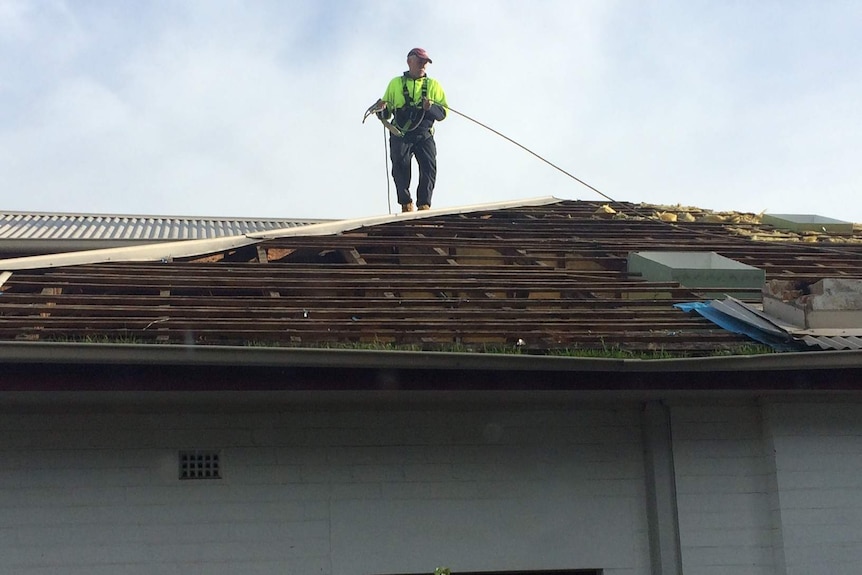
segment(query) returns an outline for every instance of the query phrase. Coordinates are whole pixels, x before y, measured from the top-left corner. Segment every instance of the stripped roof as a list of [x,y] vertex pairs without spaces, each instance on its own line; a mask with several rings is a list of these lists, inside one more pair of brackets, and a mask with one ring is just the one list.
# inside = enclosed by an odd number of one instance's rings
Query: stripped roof
[[733,350],[751,341],[746,336],[726,331],[701,316],[678,309],[673,304],[700,299],[701,293],[678,283],[649,281],[626,270],[630,251],[711,251],[764,270],[767,277],[814,282],[824,277],[862,277],[862,234],[842,238],[782,233],[748,215],[722,216],[689,208],[656,208],[622,202],[609,204],[545,199],[535,201],[426,212],[306,226],[195,244],[196,253],[176,251],[175,244],[161,244],[145,255],[137,248],[93,252],[65,260],[52,256],[1,261],[0,268],[7,270],[0,298],[0,340],[51,341],[114,341],[277,346],[411,346],[415,349],[520,349],[542,354],[574,349],[669,352],[698,355]]

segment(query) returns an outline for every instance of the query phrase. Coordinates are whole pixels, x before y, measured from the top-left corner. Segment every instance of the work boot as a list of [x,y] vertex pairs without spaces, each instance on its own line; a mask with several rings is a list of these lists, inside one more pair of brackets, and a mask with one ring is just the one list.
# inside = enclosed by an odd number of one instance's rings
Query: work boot
[[410,203],[403,204],[401,205],[402,209],[402,213],[411,212],[413,211],[414,207],[412,202],[408,202]]
[[430,209],[430,205],[426,204],[422,204],[418,206],[418,210],[428,210]]

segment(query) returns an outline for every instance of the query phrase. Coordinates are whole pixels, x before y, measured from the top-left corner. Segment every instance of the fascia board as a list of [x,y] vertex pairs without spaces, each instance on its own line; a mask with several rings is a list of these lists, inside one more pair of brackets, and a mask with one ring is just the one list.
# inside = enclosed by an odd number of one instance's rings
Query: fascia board
[[344,350],[301,348],[260,348],[240,346],[196,346],[149,344],[113,344],[46,342],[0,342],[0,364],[32,363],[105,364],[143,363],[147,364],[180,365],[361,368],[513,371],[536,372],[670,373],[784,371],[862,368],[862,350],[785,353],[744,356],[725,356],[652,360],[609,358],[588,358],[510,354],[494,354],[376,350]]

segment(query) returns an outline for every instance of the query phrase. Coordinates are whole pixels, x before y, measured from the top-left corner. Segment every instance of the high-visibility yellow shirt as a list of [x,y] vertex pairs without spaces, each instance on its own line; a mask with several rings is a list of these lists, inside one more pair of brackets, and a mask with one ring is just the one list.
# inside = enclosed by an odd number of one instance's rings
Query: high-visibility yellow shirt
[[[421,106],[423,85],[427,83],[427,98],[433,103],[439,104],[443,110],[443,118],[445,118],[448,110],[445,93],[437,80],[425,76],[415,79],[406,74],[392,79],[388,85],[382,98],[387,104],[388,110],[393,111],[406,106]],[[404,89],[405,83],[409,97],[409,102],[405,98]]]

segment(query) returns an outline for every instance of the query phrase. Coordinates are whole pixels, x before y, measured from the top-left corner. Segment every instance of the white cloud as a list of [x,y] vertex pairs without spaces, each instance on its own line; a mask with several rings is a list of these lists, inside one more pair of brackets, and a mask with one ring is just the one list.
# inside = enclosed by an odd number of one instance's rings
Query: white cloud
[[[488,125],[616,199],[755,211],[817,213],[862,221],[855,162],[862,143],[858,130],[862,75],[852,22],[861,9],[848,4],[772,6],[671,2],[657,6],[631,2],[510,1],[436,2],[254,2],[141,3],[132,8],[110,4],[110,9],[0,0],[0,31],[14,30],[3,46],[12,57],[0,66],[7,83],[0,83],[0,169],[3,206],[10,209],[290,217],[355,217],[387,211],[383,132],[376,120],[360,124],[363,110],[380,95],[389,79],[404,70],[407,49],[423,45],[435,59],[428,72],[444,84],[452,108]],[[437,128],[440,169],[435,205],[446,206],[539,196],[606,200],[499,136],[454,113]]]
[[0,31],[3,37],[20,37],[25,30],[26,14],[30,5],[24,0],[0,0]]

